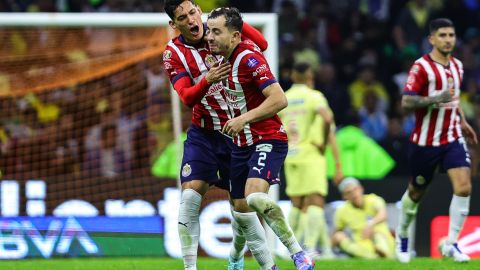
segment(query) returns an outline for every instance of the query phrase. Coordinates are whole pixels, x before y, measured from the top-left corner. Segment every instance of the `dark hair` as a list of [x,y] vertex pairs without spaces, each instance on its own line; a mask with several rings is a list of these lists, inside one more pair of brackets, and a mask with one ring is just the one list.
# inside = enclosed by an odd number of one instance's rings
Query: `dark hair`
[[232,30],[241,32],[242,30],[243,24],[243,20],[240,13],[238,9],[233,7],[230,8],[226,7],[223,7],[215,9],[208,14],[208,19],[213,19],[222,16],[224,16],[226,21],[225,26],[230,30]]
[[174,20],[174,12],[182,3],[186,1],[190,1],[192,4],[196,5],[195,1],[193,0],[165,0],[164,10],[170,18],[170,19]]
[[309,63],[305,62],[298,62],[294,64],[293,69],[294,71],[299,73],[301,74],[305,73],[308,69],[311,69],[311,65]]
[[446,18],[439,18],[432,20],[429,24],[429,28],[430,34],[434,33],[435,32],[440,28],[446,27],[450,27],[454,28],[454,24],[453,23],[450,19]]

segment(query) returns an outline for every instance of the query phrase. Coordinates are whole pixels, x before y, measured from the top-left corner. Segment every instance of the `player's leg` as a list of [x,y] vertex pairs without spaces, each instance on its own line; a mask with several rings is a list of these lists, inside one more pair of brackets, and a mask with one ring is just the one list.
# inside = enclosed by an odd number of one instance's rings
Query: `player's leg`
[[292,203],[292,206],[288,215],[288,222],[294,232],[294,234],[298,241],[302,241],[304,234],[306,216],[303,210],[304,196],[305,194],[297,192],[304,181],[303,176],[301,170],[303,168],[299,168],[299,164],[293,163],[284,163],[284,169],[286,180],[286,193],[289,197]]
[[261,267],[263,269],[275,269],[273,257],[268,248],[264,229],[259,220],[256,212],[249,207],[245,199],[245,185],[248,172],[248,166],[249,152],[242,149],[238,149],[239,151],[235,152],[235,155],[231,162],[231,169],[230,196],[234,203],[233,218],[240,228],[246,240],[247,245],[254,257]]
[[392,259],[395,255],[395,251],[394,247],[395,247],[394,239],[390,231],[381,231],[375,230],[374,233],[373,237],[373,241],[376,253],[381,257],[386,258]]
[[304,270],[313,269],[314,264],[310,257],[304,252],[295,237],[292,230],[286,220],[281,209],[275,201],[270,198],[267,194],[270,184],[278,184],[280,180],[279,177],[280,170],[287,153],[288,147],[286,142],[276,141],[266,141],[256,145],[251,154],[248,164],[249,168],[245,189],[245,195],[248,205],[264,218],[264,219],[280,240],[287,248],[291,254],[297,268]]
[[290,199],[292,203],[292,206],[288,215],[288,222],[292,229],[296,238],[300,241],[304,238],[305,220],[305,214],[302,210],[304,197],[300,196],[291,196]]
[[322,258],[331,258],[334,256],[332,250],[331,243],[328,226],[327,226],[324,209],[325,201],[324,196],[316,193],[306,196],[305,202],[307,219],[306,234],[305,247],[309,250],[316,250],[317,243],[320,243],[322,251]]
[[187,139],[184,144],[184,150],[181,168],[180,176],[182,184],[182,192],[179,210],[178,225],[178,229],[184,262],[185,269],[192,270],[196,270],[198,244],[200,233],[199,214],[202,198],[208,189],[210,183],[214,183],[218,181],[217,171],[218,167],[212,145],[214,145],[214,139],[210,136],[202,129],[192,125],[187,133]]
[[455,142],[448,145],[448,151],[445,157],[443,166],[447,171],[453,187],[453,194],[449,211],[450,219],[448,236],[446,241],[442,246],[442,253],[444,256],[453,257],[455,261],[464,262],[469,260],[468,255],[462,253],[457,245],[458,237],[462,228],[469,211],[471,187],[470,157],[466,148],[465,144]]
[[396,256],[399,261],[403,263],[408,263],[411,258],[409,247],[409,228],[417,213],[418,204],[425,193],[426,190],[433,177],[433,173],[442,156],[440,147],[430,148],[420,147],[411,143],[409,146],[408,159],[409,157],[410,173],[411,176],[407,191],[403,195],[401,199],[401,206],[399,216],[399,223],[396,230]]
[[333,245],[338,247],[344,252],[354,257],[369,259],[373,259],[378,257],[375,252],[373,246],[373,242],[365,240],[364,242],[357,242],[352,239],[345,233],[341,231],[338,231],[333,234],[332,239]]

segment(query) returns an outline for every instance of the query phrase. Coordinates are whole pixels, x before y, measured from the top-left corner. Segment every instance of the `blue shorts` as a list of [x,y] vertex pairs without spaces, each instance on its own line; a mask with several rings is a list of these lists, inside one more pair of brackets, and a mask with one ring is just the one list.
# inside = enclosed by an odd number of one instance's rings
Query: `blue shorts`
[[434,147],[432,146],[419,146],[410,142],[408,156],[411,172],[411,182],[413,186],[420,188],[425,188],[431,181],[437,166],[442,173],[452,168],[467,167],[471,167],[470,155],[466,144],[462,141],[456,140],[454,142],[439,146]]
[[231,154],[231,149],[234,145],[231,139],[226,137],[217,131],[206,130],[192,124],[187,133],[187,138],[184,144],[184,150],[180,175],[181,183],[188,182],[194,180],[201,180],[205,181],[211,185],[215,185],[223,189],[230,190],[230,177],[229,170]]
[[230,194],[233,199],[240,199],[245,197],[245,190],[246,180],[249,178],[260,178],[265,180],[271,185],[280,183],[280,171],[286,157],[288,150],[288,143],[283,141],[275,140],[266,140],[247,147],[242,147],[234,146],[232,150],[231,165],[231,187]]

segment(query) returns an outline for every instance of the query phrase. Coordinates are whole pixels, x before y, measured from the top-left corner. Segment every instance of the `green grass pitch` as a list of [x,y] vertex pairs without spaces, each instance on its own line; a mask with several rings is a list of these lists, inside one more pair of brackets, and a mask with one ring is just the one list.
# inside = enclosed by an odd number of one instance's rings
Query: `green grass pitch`
[[[11,270],[182,270],[183,266],[182,261],[168,258],[97,258],[95,259],[89,258],[87,259],[52,259],[48,260],[40,259],[35,259],[16,261],[0,261],[0,269]],[[403,265],[393,260],[360,260],[350,259],[317,261],[316,270],[387,270],[449,270],[459,269],[466,270],[480,269],[480,260],[473,260],[466,264],[459,264],[447,259],[440,259],[418,258],[413,260],[410,264]],[[200,258],[197,267],[198,270],[209,270],[226,269],[227,261],[218,259],[206,258]],[[276,260],[277,264],[281,270],[296,270],[291,260]],[[245,270],[255,270],[259,268],[255,261],[250,258],[246,260]]]

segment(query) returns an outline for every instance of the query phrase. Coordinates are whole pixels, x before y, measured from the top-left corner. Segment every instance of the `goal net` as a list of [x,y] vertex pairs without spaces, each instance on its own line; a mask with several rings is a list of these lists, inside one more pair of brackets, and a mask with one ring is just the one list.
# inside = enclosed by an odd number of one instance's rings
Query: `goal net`
[[[98,255],[113,256],[143,255],[180,255],[176,231],[176,223],[172,223],[177,214],[177,186],[178,162],[181,157],[181,133],[190,123],[190,110],[179,103],[176,94],[172,95],[169,80],[164,72],[161,56],[166,43],[175,35],[168,26],[168,17],[162,14],[6,14],[0,18],[0,223],[0,241],[10,241],[11,248],[0,245],[0,259],[35,257]],[[201,240],[202,254],[222,257],[226,255],[222,245],[226,245],[230,236],[228,227],[221,225],[228,221],[228,210],[225,215],[216,215],[212,226],[220,226],[219,234]],[[276,30],[271,15],[246,15],[245,20],[263,29],[270,46],[267,56],[276,54]],[[218,189],[209,192],[203,208],[226,198],[226,194]],[[38,244],[47,235],[58,235],[48,248]],[[112,227],[120,226],[119,231],[100,225],[108,221]],[[270,57],[272,68],[276,70],[276,58]],[[122,250],[123,241],[128,241],[130,248]]]

